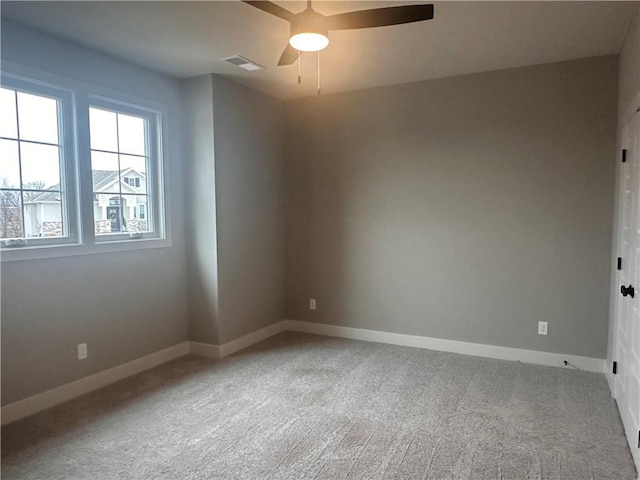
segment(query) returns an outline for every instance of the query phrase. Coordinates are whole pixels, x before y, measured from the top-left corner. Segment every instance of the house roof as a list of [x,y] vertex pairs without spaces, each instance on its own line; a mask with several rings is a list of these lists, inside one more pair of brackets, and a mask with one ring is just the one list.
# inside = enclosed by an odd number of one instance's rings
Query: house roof
[[94,190],[99,190],[103,185],[105,183],[109,182],[117,177],[117,171],[99,170],[93,170],[92,172],[93,176],[93,180]]
[[[96,172],[104,172],[109,174],[97,180],[95,174],[93,183],[94,187],[94,191],[99,192],[117,181],[117,171],[93,171]],[[143,173],[138,171],[130,167],[121,171],[120,177],[124,178],[132,173],[134,173],[142,178],[147,176]],[[137,193],[135,188],[123,182],[122,186],[125,187],[125,190],[130,190]]]
[[[52,192],[43,192],[28,201],[25,202],[25,204],[60,201],[60,191],[54,191]],[[49,188],[49,190],[56,190],[60,188],[59,183]]]
[[[109,170],[92,170],[93,182],[94,191],[100,192],[100,190],[105,188],[117,180],[118,172]],[[60,184],[55,184],[47,189],[47,190],[35,196],[25,203],[28,204],[60,201]],[[134,172],[141,177],[144,178],[145,174],[131,168],[122,171],[121,177],[132,172]],[[124,184],[127,188],[131,189],[128,185]]]

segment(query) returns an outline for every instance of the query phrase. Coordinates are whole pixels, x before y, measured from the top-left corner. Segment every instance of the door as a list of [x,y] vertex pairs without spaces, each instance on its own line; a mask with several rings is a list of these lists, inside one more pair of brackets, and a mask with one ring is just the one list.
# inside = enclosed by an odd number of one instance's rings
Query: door
[[121,224],[120,219],[121,219],[120,210],[120,206],[107,206],[107,217],[110,221],[110,232],[120,232],[121,228]]
[[616,337],[616,359],[618,367],[615,379],[615,393],[620,413],[636,465],[640,472],[640,449],[638,444],[640,432],[640,291],[638,293],[640,269],[640,113],[636,112],[623,129],[622,148],[626,150],[624,154],[625,161],[622,165],[620,235],[619,255],[623,259],[619,276]]

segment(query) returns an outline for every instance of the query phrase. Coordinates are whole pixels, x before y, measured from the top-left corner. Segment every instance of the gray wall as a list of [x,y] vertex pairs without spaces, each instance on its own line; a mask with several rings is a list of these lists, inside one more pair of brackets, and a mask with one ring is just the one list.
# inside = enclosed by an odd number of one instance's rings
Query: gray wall
[[[2,59],[166,104],[168,108],[168,130],[170,134],[165,145],[165,155],[170,167],[167,173],[170,189],[169,207],[173,221],[173,244],[170,248],[3,263],[1,272],[2,342],[2,404],[6,404],[126,362],[187,340],[187,305],[182,212],[184,208],[181,167],[181,94],[178,82],[151,73],[126,63],[93,52],[73,44],[2,21]],[[89,359],[77,361],[76,344],[88,342]]]
[[[621,148],[621,132],[632,107],[640,108],[640,4],[637,13],[632,19],[619,56],[618,91],[618,153]],[[621,171],[621,162],[616,161],[615,210],[613,214],[614,221],[613,232],[613,243],[611,263],[611,279],[609,325],[607,356],[608,367],[606,372],[611,372],[614,352],[616,321],[616,303],[620,295],[619,290],[618,273],[615,267],[615,260],[618,256],[619,236],[619,187]],[[610,374],[608,379],[613,380]]]
[[[186,81],[190,105],[199,104],[193,115],[200,117],[200,128],[192,130],[190,142],[198,149],[191,157],[190,209],[194,232],[189,265],[190,302],[190,339],[207,343],[224,343],[279,321],[284,317],[283,285],[284,279],[284,234],[283,131],[284,109],[282,102],[217,76],[213,75]],[[197,206],[196,200],[204,202]]]
[[[602,57],[297,100],[287,103],[287,270],[286,274],[287,318],[432,337],[604,358],[606,349],[616,121],[617,57]],[[537,336],[537,321],[549,321],[549,336]],[[317,298],[318,310],[308,311],[308,298]]]
[[621,117],[625,112],[631,102],[640,91],[640,5],[636,14],[631,21],[630,26],[620,52],[619,65],[619,90],[618,103],[619,121],[627,120]]
[[188,188],[186,188],[187,248],[189,316],[189,338],[193,341],[219,345],[218,282],[215,169],[213,117],[213,92],[211,75],[205,75],[183,81],[185,96],[185,142],[187,146],[186,181]]
[[[2,59],[167,104],[170,136],[166,145],[173,245],[168,248],[2,264],[2,404],[6,404],[190,339],[213,344],[224,343],[285,318],[291,318],[491,344],[603,357],[605,346],[615,130],[616,59],[608,57],[417,83],[283,103],[214,75],[180,83],[44,34],[2,22]],[[621,81],[621,95],[639,74],[633,47],[625,47],[621,69],[630,69]],[[540,337],[535,334],[537,320],[550,321],[550,336]],[[89,343],[89,359],[76,361],[76,344]],[[182,128],[187,128],[188,155],[182,155]],[[308,297],[319,299],[317,312],[307,310]],[[182,100],[189,110],[182,123]]]
[[220,331],[220,342],[224,343],[284,319],[283,287],[284,283],[284,192],[283,168],[284,108],[282,102],[266,95],[252,90],[218,76],[213,76],[213,94],[217,219]]

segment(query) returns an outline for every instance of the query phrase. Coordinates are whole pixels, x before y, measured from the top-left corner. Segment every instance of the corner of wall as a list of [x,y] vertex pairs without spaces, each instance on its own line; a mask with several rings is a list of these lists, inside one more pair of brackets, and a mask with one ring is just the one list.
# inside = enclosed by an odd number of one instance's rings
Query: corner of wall
[[220,342],[217,237],[214,131],[212,75],[205,75],[182,81],[187,110],[183,127],[186,146],[186,180],[190,188],[185,188],[187,224],[187,239],[186,244],[189,322],[189,340],[216,345]]

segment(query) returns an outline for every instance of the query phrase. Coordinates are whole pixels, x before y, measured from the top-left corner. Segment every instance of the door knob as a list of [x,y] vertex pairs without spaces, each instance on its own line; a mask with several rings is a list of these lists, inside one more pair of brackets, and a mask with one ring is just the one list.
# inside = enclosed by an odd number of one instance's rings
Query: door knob
[[631,285],[630,284],[627,288],[623,285],[620,290],[622,295],[625,297],[628,295],[629,295],[633,298],[634,298],[635,290],[633,286]]

